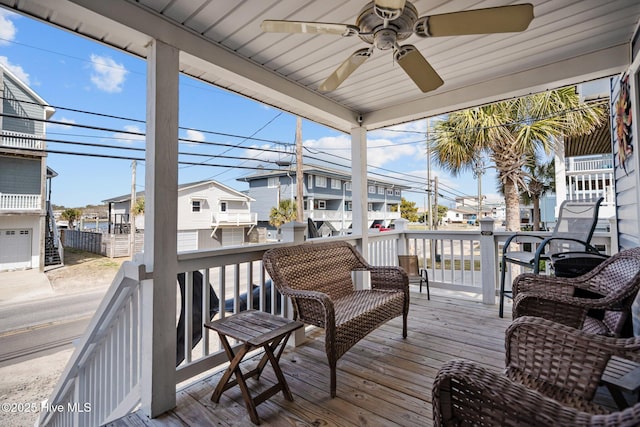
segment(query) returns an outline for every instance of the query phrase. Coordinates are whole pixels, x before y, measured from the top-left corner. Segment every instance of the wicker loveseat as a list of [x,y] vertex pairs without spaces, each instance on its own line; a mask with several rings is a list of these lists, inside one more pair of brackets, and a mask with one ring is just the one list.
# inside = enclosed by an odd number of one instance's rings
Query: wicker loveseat
[[[361,339],[381,325],[398,316],[403,315],[403,337],[407,337],[407,318],[409,306],[409,290],[407,274],[400,267],[378,267],[370,266],[352,245],[346,242],[331,242],[307,244],[271,249],[264,254],[263,263],[279,292],[291,298],[295,319],[325,329],[325,348],[331,373],[330,382],[331,397],[336,397],[336,370],[337,360]],[[365,270],[370,272],[371,289],[355,290],[352,278],[352,271]]]
[[435,426],[477,425],[482,426],[635,426],[640,425],[640,404],[620,412],[611,413],[593,401],[598,386],[608,361],[613,355],[636,362],[640,362],[640,338],[623,339],[596,335],[542,318],[525,316],[515,320],[506,331],[506,368],[504,373],[494,372],[468,361],[458,360],[447,362],[439,371],[434,382],[432,400]]

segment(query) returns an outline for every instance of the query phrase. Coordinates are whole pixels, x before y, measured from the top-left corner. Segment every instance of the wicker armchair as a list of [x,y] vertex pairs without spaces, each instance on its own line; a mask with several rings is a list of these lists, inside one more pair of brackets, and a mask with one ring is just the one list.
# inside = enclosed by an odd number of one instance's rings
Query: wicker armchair
[[[407,337],[407,319],[409,307],[409,288],[407,274],[400,267],[374,267],[369,265],[351,244],[339,241],[314,244],[307,244],[271,249],[264,254],[263,263],[279,292],[291,298],[295,319],[325,329],[325,348],[331,373],[330,382],[331,397],[336,397],[336,372],[337,360],[361,339],[384,323],[398,316],[403,315],[403,337]],[[351,274],[355,270],[369,270],[371,289],[355,291]]]
[[434,382],[432,400],[435,425],[526,426],[559,425],[628,426],[640,424],[640,404],[621,412],[608,414],[607,410],[592,401],[609,358],[614,355],[636,361],[640,361],[640,338],[621,339],[595,335],[544,319],[532,317],[523,317],[515,320],[506,333],[506,370],[501,374],[478,366],[471,362],[457,360],[446,363],[440,370]]
[[564,278],[531,274],[522,274],[515,279],[513,285],[514,298],[513,319],[523,316],[538,316],[593,333],[614,336],[622,336],[625,324],[629,318],[631,305],[640,287],[640,247],[620,252],[609,258],[588,273],[574,278]]

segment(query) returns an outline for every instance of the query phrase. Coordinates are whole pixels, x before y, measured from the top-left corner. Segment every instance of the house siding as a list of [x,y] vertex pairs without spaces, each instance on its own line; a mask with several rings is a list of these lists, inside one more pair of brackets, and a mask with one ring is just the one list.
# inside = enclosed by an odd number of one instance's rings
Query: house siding
[[27,194],[32,195],[41,193],[41,159],[34,160],[14,157],[6,157],[0,156],[0,193],[13,194]]
[[619,140],[615,131],[616,113],[616,102],[620,94],[620,86],[621,76],[611,79],[611,123],[613,131],[613,147],[616,203],[616,210],[619,248],[622,250],[634,247],[640,246],[640,238],[638,234],[640,216],[638,190],[640,186],[638,171],[638,139],[639,133],[637,116],[638,110],[638,92],[639,88],[638,73],[630,72],[631,98],[634,119],[633,121],[632,142],[636,151],[626,160],[624,169],[621,164],[619,155],[620,151]]
[[44,118],[43,108],[33,97],[26,93],[9,76],[4,75],[3,99],[2,103],[3,110],[3,114],[8,115],[20,116],[20,118],[10,117],[4,116],[2,128],[7,131],[18,132],[35,135],[42,135],[44,132],[44,123],[40,120]]

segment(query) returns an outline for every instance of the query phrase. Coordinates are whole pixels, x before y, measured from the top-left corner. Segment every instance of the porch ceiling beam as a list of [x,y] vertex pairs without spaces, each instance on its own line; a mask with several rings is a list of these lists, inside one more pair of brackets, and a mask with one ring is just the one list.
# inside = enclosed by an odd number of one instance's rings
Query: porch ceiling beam
[[365,124],[369,130],[376,129],[410,121],[421,119],[503,100],[535,93],[618,74],[625,70],[630,65],[630,52],[628,43],[545,65],[538,66],[525,71],[511,74],[478,84],[446,92],[422,99],[372,112],[365,116]]
[[[96,1],[88,0],[70,0],[70,1],[110,20],[145,34],[151,39],[161,40],[181,50],[181,63],[196,67],[223,79],[273,100],[273,106],[307,118],[348,133],[357,120],[357,113],[325,97],[237,55],[221,46],[207,40],[198,34],[176,25],[153,12],[125,0]],[[95,19],[105,19],[97,15]]]

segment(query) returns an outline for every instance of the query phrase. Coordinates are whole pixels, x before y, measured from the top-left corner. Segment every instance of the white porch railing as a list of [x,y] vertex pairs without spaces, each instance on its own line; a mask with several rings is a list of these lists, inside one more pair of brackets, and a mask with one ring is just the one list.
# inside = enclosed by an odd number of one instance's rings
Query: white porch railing
[[44,147],[44,135],[38,135],[2,130],[1,133],[0,144],[1,146],[24,149],[35,150],[42,150]]
[[41,194],[14,194],[0,193],[0,210],[32,210],[36,211],[40,210],[42,206],[41,201]]
[[[65,370],[41,416],[41,425],[97,425],[124,415],[140,403],[140,359],[141,338],[140,310],[141,306],[140,281],[145,278],[144,266],[125,262]],[[216,336],[202,324],[212,317],[223,317],[241,310],[255,308],[285,317],[290,315],[288,303],[272,289],[262,264],[262,256],[267,249],[303,240],[300,234],[284,233],[288,242],[274,244],[246,245],[206,251],[183,252],[178,255],[178,272],[185,272],[184,301],[194,301],[194,295],[202,295],[201,299],[195,298],[195,304],[179,304],[184,312],[184,334],[177,347],[184,349],[183,360],[176,368],[176,382],[181,383],[227,362]],[[429,270],[430,287],[473,292],[482,295],[485,303],[494,304],[498,285],[498,264],[501,247],[511,232],[494,232],[489,220],[482,224],[482,229],[475,231],[414,231],[404,229],[405,225],[399,220],[396,231],[368,234],[368,259],[372,265],[397,265],[397,254],[418,254],[421,264]],[[610,236],[616,234],[613,226],[612,233],[595,233],[592,243],[603,247],[608,254],[615,250]],[[82,408],[86,403],[92,411],[55,411],[59,408]],[[359,243],[359,236],[329,238]],[[218,307],[211,307],[211,291],[219,300]],[[199,290],[195,272],[200,272],[203,279]],[[328,239],[312,239],[308,244]]]

